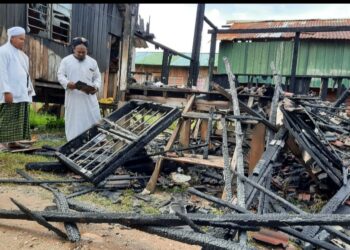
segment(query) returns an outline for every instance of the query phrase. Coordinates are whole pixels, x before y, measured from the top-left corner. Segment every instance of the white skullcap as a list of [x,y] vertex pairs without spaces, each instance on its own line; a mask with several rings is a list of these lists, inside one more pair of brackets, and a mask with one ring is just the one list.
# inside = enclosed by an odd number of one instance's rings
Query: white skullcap
[[25,29],[21,27],[17,26],[10,28],[7,30],[8,40],[12,39],[11,38],[11,37],[20,35],[25,34]]

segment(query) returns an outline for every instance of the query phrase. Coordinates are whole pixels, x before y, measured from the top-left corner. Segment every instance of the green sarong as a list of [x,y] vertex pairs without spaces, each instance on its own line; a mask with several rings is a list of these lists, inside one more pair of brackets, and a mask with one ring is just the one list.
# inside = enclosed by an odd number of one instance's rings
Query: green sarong
[[0,104],[0,143],[5,142],[12,142],[31,139],[30,131],[29,112],[29,103],[25,102],[20,103],[12,103],[10,104],[6,103]]

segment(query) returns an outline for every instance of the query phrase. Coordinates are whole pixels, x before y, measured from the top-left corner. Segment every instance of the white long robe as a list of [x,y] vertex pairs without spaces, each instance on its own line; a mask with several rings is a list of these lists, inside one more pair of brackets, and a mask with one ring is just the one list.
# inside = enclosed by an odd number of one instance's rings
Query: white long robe
[[4,92],[10,92],[13,96],[13,103],[26,102],[32,102],[32,98],[35,94],[34,88],[32,83],[30,77],[28,78],[29,82],[27,84],[27,74],[29,74],[29,60],[27,55],[22,51],[16,48],[8,41],[7,43],[0,47],[0,103],[4,103]]
[[101,88],[101,75],[96,60],[88,56],[82,61],[77,60],[72,54],[62,59],[57,73],[58,79],[60,83],[66,91],[65,92],[65,131],[67,140],[69,141],[76,137],[99,121],[101,118],[97,94],[89,95],[77,89],[72,90],[67,88],[67,85],[70,81],[76,83],[78,80],[96,88]]

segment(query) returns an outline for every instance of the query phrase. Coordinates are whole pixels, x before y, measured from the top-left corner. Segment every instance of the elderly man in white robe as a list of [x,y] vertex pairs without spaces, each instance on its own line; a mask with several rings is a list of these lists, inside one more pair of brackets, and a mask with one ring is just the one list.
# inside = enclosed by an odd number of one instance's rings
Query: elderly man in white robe
[[12,148],[21,148],[25,146],[17,142],[23,140],[31,139],[30,133],[29,114],[30,104],[35,93],[29,74],[29,60],[27,55],[22,51],[25,43],[25,30],[21,27],[16,26],[8,29],[7,31],[8,39],[7,43],[0,47],[0,143],[4,143],[5,147]]
[[65,132],[67,140],[69,141],[81,134],[83,132],[91,127],[101,119],[100,109],[96,94],[101,85],[101,75],[96,60],[87,55],[88,47],[88,41],[82,37],[77,37],[72,40],[73,54],[70,55],[63,58],[60,64],[57,75],[60,83],[65,90]]

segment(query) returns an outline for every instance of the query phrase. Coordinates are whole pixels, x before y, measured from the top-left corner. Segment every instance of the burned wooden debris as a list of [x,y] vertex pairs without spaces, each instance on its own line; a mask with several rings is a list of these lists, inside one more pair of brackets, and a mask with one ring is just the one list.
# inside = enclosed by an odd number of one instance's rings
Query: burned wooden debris
[[[214,84],[214,89],[231,102],[228,109],[209,107],[207,112],[197,112],[195,104],[198,97],[194,94],[189,95],[183,109],[152,103],[131,101],[73,140],[54,151],[59,162],[43,163],[31,163],[26,166],[27,170],[50,171],[61,175],[78,174],[75,179],[56,181],[34,179],[22,172],[18,172],[26,179],[0,179],[0,183],[38,184],[54,193],[56,209],[52,211],[31,211],[19,203],[20,211],[0,210],[0,218],[36,220],[54,231],[49,222],[63,222],[67,232],[56,232],[72,241],[79,241],[79,231],[76,223],[116,223],[187,243],[200,245],[209,249],[255,249],[250,243],[257,241],[288,247],[292,243],[304,248],[341,249],[341,245],[350,245],[349,224],[348,200],[350,195],[348,169],[350,162],[350,120],[344,107],[345,94],[332,104],[314,96],[294,95],[284,92],[278,84],[280,80],[276,72],[276,86],[273,100],[262,102],[259,95],[249,96],[243,102],[235,92],[236,84],[233,74],[229,74],[230,78],[231,92]],[[125,189],[133,189],[132,201],[133,207],[131,213],[112,213],[74,199],[85,194],[94,192],[108,198],[114,203],[119,203]],[[140,208],[142,203],[153,207],[159,214],[145,215]],[[169,193],[163,200],[157,200],[153,194],[158,192],[157,188]],[[71,184],[70,194],[63,195],[58,185]],[[257,150],[252,143],[261,143],[263,150]],[[341,207],[345,212],[338,214]]]
[[129,102],[120,109],[114,112],[98,124],[61,147],[56,154],[59,160],[73,171],[96,184],[102,181],[109,175],[113,173],[119,166],[127,161],[127,159],[138,153],[144,146],[179,117],[180,111],[176,108],[148,103]]

